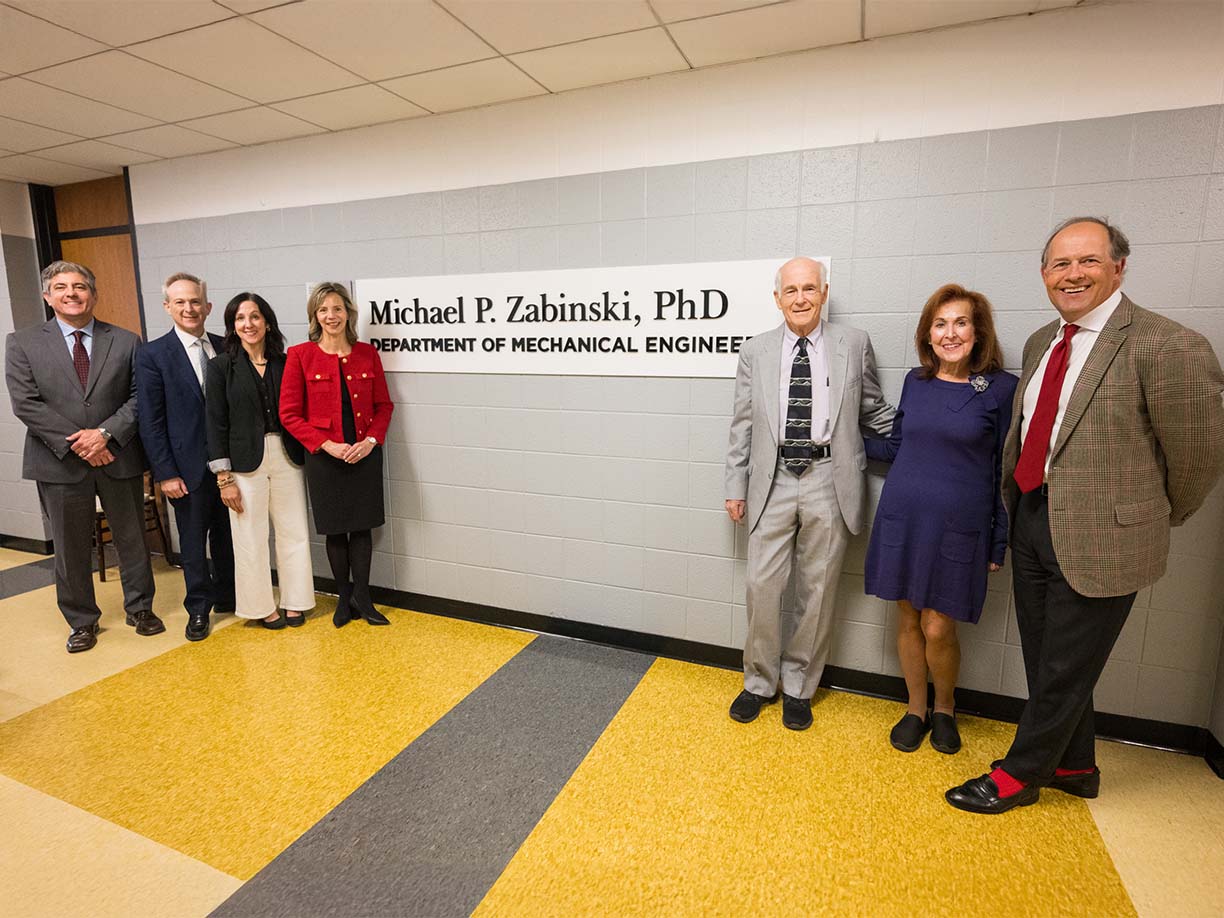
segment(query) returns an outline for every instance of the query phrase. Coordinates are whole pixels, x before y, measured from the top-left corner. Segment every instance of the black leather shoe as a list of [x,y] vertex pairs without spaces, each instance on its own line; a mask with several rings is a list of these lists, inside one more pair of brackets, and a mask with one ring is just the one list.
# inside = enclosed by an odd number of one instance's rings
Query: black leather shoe
[[960,750],[962,745],[955,716],[933,711],[930,718],[930,742],[932,747],[943,754],[954,754]]
[[350,622],[354,618],[351,603],[351,599],[350,588],[346,587],[339,592],[333,617],[333,623],[336,628],[342,627]]
[[292,610],[294,611],[298,611],[298,615],[294,616],[285,615],[286,624],[290,627],[300,627],[304,625],[306,618],[306,612],[303,610]]
[[930,727],[930,720],[921,718],[911,713],[906,713],[890,732],[890,742],[892,746],[902,752],[911,753],[918,749]]
[[288,619],[283,609],[277,609],[277,618],[271,620],[265,619],[260,620],[262,627],[269,630],[282,630],[288,625]]
[[782,719],[783,725],[789,729],[800,731],[809,728],[813,721],[811,710],[811,700],[798,698],[783,694]]
[[67,653],[77,653],[87,651],[93,648],[97,642],[98,625],[96,624],[72,630],[66,644]]
[[185,631],[185,636],[188,641],[201,641],[208,637],[211,631],[211,623],[208,611],[199,613],[189,613],[189,619]]
[[125,622],[129,626],[134,626],[137,634],[143,636],[148,636],[162,633],[166,630],[163,621],[150,610],[138,610],[126,614]]
[[778,693],[771,696],[758,695],[747,690],[742,690],[733,702],[730,708],[730,717],[741,723],[749,723],[757,718],[763,705],[773,703],[778,700]]
[[[1086,799],[1094,799],[1099,796],[1100,784],[1100,768],[1094,765],[1092,773],[1072,775],[1053,776],[1046,787]],[[1000,767],[1003,760],[997,760],[990,765],[992,769]]]
[[949,790],[945,794],[945,798],[949,804],[956,808],[970,812],[993,815],[1003,813],[1019,806],[1027,806],[1038,802],[1041,788],[1031,784],[1027,785],[1015,794],[1007,797],[1000,797],[997,786],[988,773]]
[[389,625],[390,621],[371,602],[367,601],[359,604],[355,603],[358,615],[370,625],[374,626]]

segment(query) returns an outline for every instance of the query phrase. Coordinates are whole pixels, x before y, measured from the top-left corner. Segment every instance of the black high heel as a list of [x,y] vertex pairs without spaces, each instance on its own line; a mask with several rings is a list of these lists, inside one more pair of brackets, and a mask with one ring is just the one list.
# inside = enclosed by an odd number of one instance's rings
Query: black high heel
[[333,616],[333,623],[336,628],[342,627],[350,622],[353,618],[350,595],[351,588],[346,586],[340,590]]
[[364,597],[359,601],[354,601],[353,605],[355,606],[358,615],[362,618],[369,624],[373,626],[389,625],[390,621],[376,608],[368,597]]

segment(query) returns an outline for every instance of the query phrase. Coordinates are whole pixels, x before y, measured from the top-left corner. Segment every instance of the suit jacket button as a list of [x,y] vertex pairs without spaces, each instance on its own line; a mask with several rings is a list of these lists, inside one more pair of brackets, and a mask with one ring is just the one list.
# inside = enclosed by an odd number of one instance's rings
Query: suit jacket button
[[91,402],[89,401],[85,401],[84,404],[85,407],[91,407]]
[[351,381],[353,377],[351,376],[353,375],[347,375],[346,378],[347,380]]
[[316,374],[315,377],[317,379],[321,379],[321,374]]
[[361,417],[361,413],[359,412],[357,412],[356,415],[356,417]]

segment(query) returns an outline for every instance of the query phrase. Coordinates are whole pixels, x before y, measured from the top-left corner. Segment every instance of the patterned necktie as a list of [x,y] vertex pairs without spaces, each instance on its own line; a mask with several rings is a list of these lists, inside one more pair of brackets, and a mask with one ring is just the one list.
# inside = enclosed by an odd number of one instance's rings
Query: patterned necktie
[[783,447],[808,447],[807,455],[797,459],[784,456],[784,465],[796,475],[802,475],[811,464],[812,388],[810,361],[808,354],[808,341],[806,337],[798,339],[798,350],[792,366],[787,405],[787,414]]
[[1022,493],[1028,493],[1040,487],[1043,481],[1046,456],[1050,446],[1050,438],[1058,411],[1060,396],[1068,365],[1071,338],[1080,329],[1076,324],[1066,324],[1063,337],[1054,348],[1047,364],[1039,392],[1037,403],[1013,476]]
[[90,367],[90,357],[83,343],[85,333],[80,330],[72,332],[75,339],[72,355],[73,359],[73,364],[81,384],[82,390],[86,390]]
[[197,357],[200,375],[200,380],[201,388],[203,388],[206,377],[207,367],[209,360],[205,348],[204,339],[200,338],[197,342],[198,353]]

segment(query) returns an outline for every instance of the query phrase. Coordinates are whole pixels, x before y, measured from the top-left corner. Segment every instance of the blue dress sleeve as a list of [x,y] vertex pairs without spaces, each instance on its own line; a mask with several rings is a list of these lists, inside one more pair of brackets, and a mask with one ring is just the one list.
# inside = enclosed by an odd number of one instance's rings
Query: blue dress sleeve
[[1011,424],[1015,391],[1018,385],[1018,379],[1009,373],[1001,372],[996,376],[995,384],[999,386],[995,423],[995,446],[992,458],[995,482],[991,548],[991,562],[1000,565],[1004,563],[1006,553],[1008,532],[1008,518],[1002,497],[1002,455],[1004,442]]
[[864,437],[864,448],[869,459],[887,462],[893,462],[901,447],[904,411],[907,400],[906,396],[913,371],[907,376],[904,382],[901,396],[893,420],[890,434],[888,438],[882,438]]

